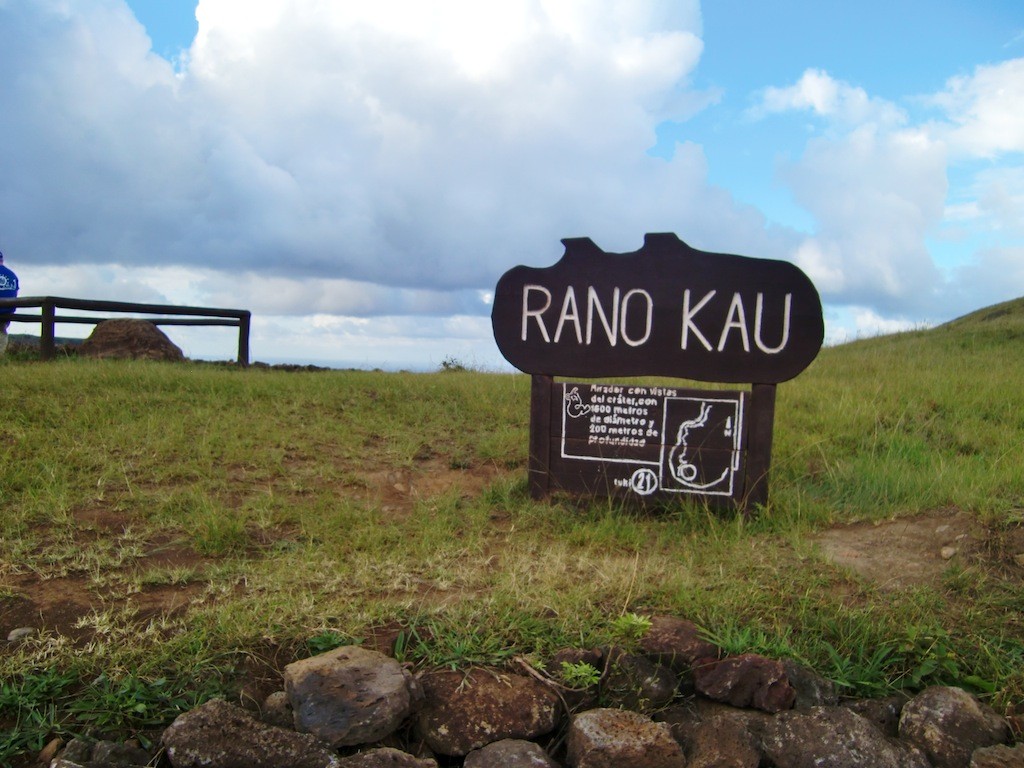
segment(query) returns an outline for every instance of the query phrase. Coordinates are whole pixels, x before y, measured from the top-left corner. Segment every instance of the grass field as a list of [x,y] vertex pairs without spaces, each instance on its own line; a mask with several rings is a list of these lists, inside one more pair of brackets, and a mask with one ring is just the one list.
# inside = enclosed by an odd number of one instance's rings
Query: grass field
[[[729,652],[751,651],[800,660],[836,681],[847,695],[873,695],[937,683],[966,686],[1002,710],[1024,701],[1024,461],[1024,301],[1017,300],[935,329],[871,339],[824,350],[808,371],[779,388],[770,506],[750,521],[688,505],[649,511],[626,509],[606,500],[533,502],[526,492],[529,378],[464,371],[412,374],[337,371],[300,373],[198,364],[7,360],[0,363],[0,631],[32,626],[37,632],[0,655],[0,764],[35,752],[55,733],[147,738],[182,710],[214,695],[258,697],[277,686],[284,663],[343,643],[398,639],[398,655],[413,664],[461,667],[522,657],[539,666],[558,648],[622,642],[633,616],[665,613],[692,619]],[[955,556],[938,562],[931,577],[897,588],[833,560],[820,546],[821,536],[896,530],[892,521],[954,521],[963,534]],[[883,535],[878,546],[897,572],[910,555]]]

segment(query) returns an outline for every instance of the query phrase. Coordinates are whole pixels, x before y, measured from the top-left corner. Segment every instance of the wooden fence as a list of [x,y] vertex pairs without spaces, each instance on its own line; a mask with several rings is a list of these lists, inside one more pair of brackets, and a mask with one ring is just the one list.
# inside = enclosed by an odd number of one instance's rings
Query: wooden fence
[[45,360],[54,358],[56,352],[55,343],[55,325],[59,323],[86,324],[96,325],[110,317],[92,317],[76,315],[58,314],[57,310],[75,310],[102,313],[127,313],[158,316],[144,318],[155,325],[206,326],[226,326],[238,328],[237,364],[248,367],[249,355],[250,311],[246,310],[105,301],[46,296],[42,297],[24,297],[12,299],[0,299],[0,307],[14,307],[20,309],[40,309],[39,314],[17,312],[0,316],[0,320],[7,320],[40,324],[40,357]]

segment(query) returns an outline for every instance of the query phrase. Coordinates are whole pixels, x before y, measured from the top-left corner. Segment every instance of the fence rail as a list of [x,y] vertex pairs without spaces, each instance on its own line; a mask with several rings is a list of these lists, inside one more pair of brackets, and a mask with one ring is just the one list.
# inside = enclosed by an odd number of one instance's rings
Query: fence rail
[[40,357],[45,360],[55,358],[55,325],[59,323],[86,324],[97,324],[111,318],[74,315],[58,315],[57,310],[81,310],[102,313],[127,313],[159,316],[143,318],[156,325],[205,326],[226,326],[239,328],[238,340],[237,363],[242,366],[249,366],[249,340],[251,312],[246,310],[91,300],[60,297],[47,296],[43,297],[23,297],[12,299],[0,299],[0,306],[41,310],[39,314],[16,312],[0,316],[0,320],[40,324]]

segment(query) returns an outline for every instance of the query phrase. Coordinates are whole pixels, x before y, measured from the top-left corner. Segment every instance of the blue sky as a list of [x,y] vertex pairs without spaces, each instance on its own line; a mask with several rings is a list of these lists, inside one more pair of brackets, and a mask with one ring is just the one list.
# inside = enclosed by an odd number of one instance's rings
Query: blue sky
[[[0,249],[21,278],[24,293],[251,308],[254,358],[430,368],[449,356],[500,369],[489,325],[489,293],[502,272],[519,263],[544,267],[560,257],[562,237],[590,236],[607,251],[635,251],[648,231],[672,231],[697,248],[794,261],[812,277],[825,302],[828,339],[833,341],[940,322],[979,307],[1024,295],[1024,41],[1024,5],[1011,1],[743,2],[736,0],[554,0],[317,2],[313,0],[45,0],[0,3],[0,158],[7,178],[0,199]],[[227,356],[231,337],[183,329],[171,335],[192,357]]]

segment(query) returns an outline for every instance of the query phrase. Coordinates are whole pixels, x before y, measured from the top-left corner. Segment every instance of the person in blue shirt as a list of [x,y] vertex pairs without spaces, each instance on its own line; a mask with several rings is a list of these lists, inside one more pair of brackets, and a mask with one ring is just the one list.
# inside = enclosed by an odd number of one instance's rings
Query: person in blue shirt
[[[15,273],[3,264],[3,255],[0,251],[0,298],[16,298],[19,290],[19,282]],[[10,321],[3,319],[5,315],[14,314],[15,307],[0,307],[0,356],[5,354],[9,339],[7,331]]]

